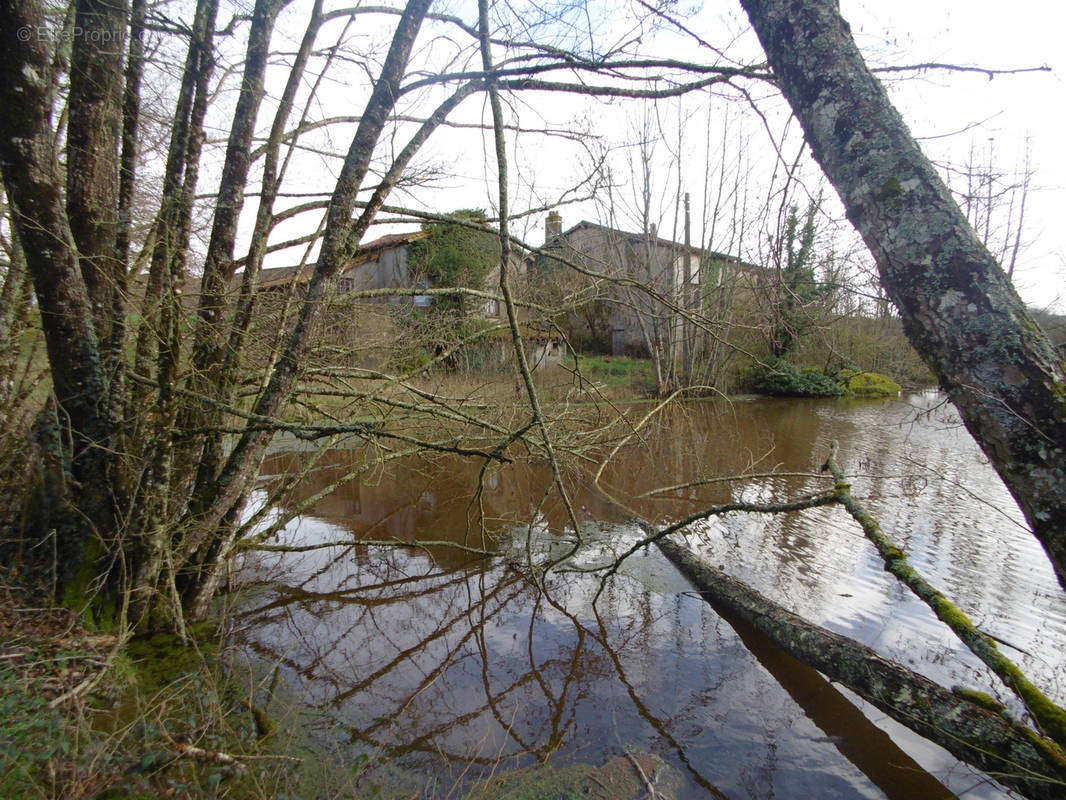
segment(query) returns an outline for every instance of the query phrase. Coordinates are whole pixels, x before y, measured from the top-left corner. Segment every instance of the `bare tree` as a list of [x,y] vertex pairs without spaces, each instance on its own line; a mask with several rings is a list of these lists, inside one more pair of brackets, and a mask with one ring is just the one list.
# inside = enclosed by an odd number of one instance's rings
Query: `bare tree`
[[[393,190],[410,180],[421,147],[471,96],[490,90],[654,99],[671,97],[764,69],[639,58],[636,39],[589,51],[580,35],[559,36],[557,16],[472,23],[448,14],[428,15],[428,0],[393,10],[378,7],[329,9],[313,2],[296,52],[283,54],[273,42],[283,0],[257,0],[249,17],[220,22],[217,0],[199,0],[181,25],[156,25],[150,7],[76,0],[68,7],[77,35],[68,70],[62,45],[71,37],[50,35],[45,6],[40,0],[5,0],[3,100],[14,110],[0,121],[0,161],[16,241],[33,282],[47,350],[54,405],[40,420],[38,438],[57,454],[53,478],[23,498],[35,511],[14,521],[18,540],[51,541],[58,558],[57,595],[99,598],[91,605],[105,615],[131,608],[135,624],[180,626],[184,614],[203,615],[248,527],[240,522],[269,440],[279,429],[321,442],[345,433],[375,441],[392,434],[363,423],[293,427],[281,418],[316,347],[336,277],[353,256]],[[307,279],[293,282],[278,326],[267,338],[253,335],[259,271],[269,253],[299,247]],[[314,115],[325,85],[349,62],[361,65],[355,79],[369,88],[360,114]],[[166,156],[162,164],[138,162],[137,140],[159,120],[146,113],[145,93],[173,94]],[[297,181],[295,163],[303,153],[323,159],[338,176],[331,191],[283,192],[281,180]],[[415,440],[498,459],[505,443],[524,436],[452,408],[441,412],[499,440],[486,450]],[[133,204],[143,182],[159,202],[148,230],[132,235]],[[389,386],[415,391],[407,377],[376,374],[379,389],[351,392],[352,402],[378,402]],[[268,65],[273,57],[286,74],[276,106],[266,111]],[[351,21],[362,14],[376,18],[383,36],[373,41],[352,38]],[[247,253],[239,254],[239,227],[245,203],[257,199]],[[507,267],[497,293],[480,286],[461,287],[484,301],[508,302]],[[485,51],[502,43],[523,52],[523,58],[495,64]],[[224,148],[206,134],[217,117],[226,127]],[[235,104],[229,112],[211,107],[233,85]],[[301,222],[296,238],[282,238],[282,227]],[[198,187],[206,174],[218,177],[206,194]],[[418,50],[419,32],[439,45]],[[537,41],[537,32],[558,38],[553,46]],[[509,212],[503,207],[497,225],[507,231]],[[514,348],[523,346],[510,312]],[[346,154],[331,146],[344,133]],[[125,323],[134,309],[138,318],[134,330]],[[206,221],[202,250],[196,228]],[[157,43],[146,50],[145,28]]]
[[987,153],[983,157],[978,154],[974,145],[970,147],[966,161],[962,165],[942,164],[949,185],[955,193],[966,216],[985,244],[1012,280],[1024,242],[1025,212],[1033,177],[1031,142],[1027,138],[1021,160],[1021,164],[1008,172],[999,166],[994,137],[989,137]]
[[[516,442],[551,469],[550,485],[535,502],[529,525],[554,493],[575,536],[581,532],[566,480],[565,449],[615,443],[596,473],[668,400],[620,435],[604,426],[566,439],[541,402],[524,342],[522,311],[547,317],[604,291],[633,311],[656,363],[657,390],[672,400],[678,379],[693,380],[700,354],[682,344],[715,338],[734,324],[734,309],[713,264],[692,264],[687,223],[680,273],[676,246],[653,230],[657,205],[679,207],[683,186],[655,197],[652,152],[662,130],[643,126],[635,181],[639,247],[618,259],[644,271],[611,274],[574,261],[563,265],[589,278],[546,309],[517,292],[515,219],[545,209],[514,209],[508,139],[529,133],[505,113],[513,94],[535,92],[657,101],[741,80],[777,81],[794,107],[817,157],[878,261],[882,279],[916,346],[940,379],[1015,495],[1066,584],[1066,414],[1063,363],[1039,332],[866,69],[832,0],[744,0],[775,71],[718,60],[709,64],[645,57],[638,48],[644,27],[670,20],[663,8],[643,6],[632,39],[600,47],[588,29],[565,35],[571,7],[531,20],[480,0],[476,22],[430,11],[430,0],[413,0],[401,9],[311,7],[299,46],[289,54],[272,44],[284,0],[256,0],[250,18],[220,25],[218,0],[197,0],[190,19],[165,30],[168,58],[180,50],[167,153],[154,192],[159,204],[143,237],[130,234],[138,179],[137,133],[146,129],[143,72],[159,66],[141,47],[146,7],[76,0],[67,9],[82,34],[65,66],[62,38],[33,35],[49,25],[40,0],[1,0],[0,164],[11,221],[0,310],[0,345],[31,310],[25,287],[31,279],[44,338],[52,396],[47,403],[1,387],[36,416],[34,468],[6,525],[14,541],[55,568],[55,597],[93,609],[105,623],[183,628],[185,616],[204,617],[234,555],[266,541],[284,522],[248,506],[272,437],[281,432],[315,450],[271,491],[291,490],[338,437],[357,438],[378,463],[428,451],[456,453],[487,464],[507,459]],[[434,217],[385,203],[412,180],[420,150],[435,131],[450,123],[484,137],[495,180],[496,227],[470,222],[499,239],[497,286],[439,287],[433,291],[501,304],[519,407],[496,410],[425,388],[415,368],[316,361],[341,272],[362,254],[361,241],[382,212],[406,221]],[[738,262],[749,224],[738,156],[735,170],[720,169],[707,243],[724,240]],[[346,63],[368,99],[356,113],[314,115],[324,88]],[[320,158],[334,171],[329,186],[281,190],[301,153]],[[301,250],[283,293],[261,293],[258,278],[270,252]],[[381,22],[382,37],[360,50],[346,25],[364,13]],[[487,95],[490,120],[454,120],[465,100]],[[793,510],[847,500],[836,490],[764,510]],[[269,64],[276,58],[286,73],[280,94],[267,105]],[[434,422],[415,432],[390,424],[400,412]],[[224,147],[208,138],[212,113],[227,117]],[[245,253],[239,234],[244,205],[257,202]],[[413,286],[360,294],[367,301],[424,292]],[[429,366],[444,363],[482,331],[442,348]],[[240,76],[232,114],[211,107]],[[324,411],[309,400],[317,394],[343,397],[344,407]],[[1060,712],[1045,707],[1041,726],[1054,728]],[[202,248],[194,230],[199,219],[209,222]],[[218,69],[223,53],[239,52],[229,69]],[[289,239],[280,230],[298,219],[303,227]],[[197,187],[207,173],[218,177],[206,194]],[[125,321],[135,310],[139,327],[128,331]],[[354,481],[363,465],[335,479]],[[294,406],[315,414],[294,421]],[[714,227],[731,214],[728,234]],[[418,49],[428,36],[443,46]]]

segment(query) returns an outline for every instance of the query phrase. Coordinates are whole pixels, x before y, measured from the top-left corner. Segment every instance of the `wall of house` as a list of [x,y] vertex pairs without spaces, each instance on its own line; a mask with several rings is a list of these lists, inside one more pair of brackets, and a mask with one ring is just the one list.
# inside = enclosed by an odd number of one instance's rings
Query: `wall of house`
[[[338,286],[341,292],[398,288],[404,289],[413,288],[408,266],[408,255],[406,247],[401,246],[382,250],[375,259],[351,268],[341,274]],[[379,302],[413,302],[410,295],[380,298]]]
[[[683,275],[683,260],[677,256],[676,248],[657,239],[647,242],[638,235],[627,234],[596,226],[581,226],[566,234],[566,243],[573,259],[593,271],[607,275],[628,278],[653,287],[658,294],[676,301],[674,295]],[[656,326],[667,324],[667,309],[659,302],[639,290],[616,285],[607,290],[612,301],[607,325],[611,354],[616,355],[647,355],[646,335],[654,340]],[[573,324],[588,328],[579,315],[574,315]],[[693,273],[699,270],[693,258]]]

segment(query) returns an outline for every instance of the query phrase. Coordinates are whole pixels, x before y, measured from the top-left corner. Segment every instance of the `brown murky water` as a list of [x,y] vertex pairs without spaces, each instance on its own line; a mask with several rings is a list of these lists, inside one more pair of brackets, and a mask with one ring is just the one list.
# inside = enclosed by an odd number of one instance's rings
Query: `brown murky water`
[[[372,544],[254,555],[244,565],[244,576],[258,582],[240,617],[245,639],[257,658],[279,663],[293,695],[317,713],[314,735],[324,757],[384,763],[417,794],[458,797],[474,778],[539,763],[608,765],[630,752],[661,760],[673,770],[678,798],[987,798],[1007,796],[1001,789],[786,656],[749,629],[706,605],[655,549],[634,553],[601,589],[601,574],[588,571],[639,539],[632,515],[662,522],[726,500],[775,500],[819,489],[820,478],[782,476],[648,492],[720,473],[817,472],[831,439],[837,439],[854,488],[920,568],[987,631],[1009,643],[1008,651],[1055,697],[1066,698],[1066,599],[1006,491],[948,407],[929,393],[887,402],[769,400],[688,404],[664,416],[642,442],[617,454],[600,482],[626,511],[574,475],[569,483],[582,528],[582,547],[538,585],[521,565],[527,552],[537,561],[571,549],[574,533],[557,498],[541,504],[549,478],[547,467],[512,464],[490,467],[451,458],[398,462],[354,481],[316,503],[282,532],[278,540],[302,546],[347,540],[444,540],[489,547],[499,555],[480,559],[449,548],[397,549]],[[685,538],[708,558],[805,617],[859,640],[945,684],[965,684],[1006,698],[1000,687],[927,611],[882,571],[875,553],[842,510],[829,507],[789,516],[732,515],[690,527]],[[300,484],[293,502],[307,499],[365,456],[336,450]],[[266,470],[280,476],[295,468],[295,456],[277,453]]]

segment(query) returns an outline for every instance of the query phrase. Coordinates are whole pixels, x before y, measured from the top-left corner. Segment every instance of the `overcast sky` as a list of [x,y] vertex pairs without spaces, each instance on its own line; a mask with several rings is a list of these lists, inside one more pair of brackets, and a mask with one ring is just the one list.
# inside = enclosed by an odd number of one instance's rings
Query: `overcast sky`
[[[1040,306],[1055,300],[1060,311],[1066,312],[1066,93],[1062,37],[1066,7],[1059,3],[1024,0],[1005,2],[946,0],[842,0],[841,7],[861,47],[888,63],[943,62],[996,69],[1048,66],[1052,72],[989,77],[954,73],[930,73],[919,79],[896,83],[891,90],[893,99],[930,156],[963,161],[971,144],[986,152],[991,142],[999,168],[1009,170],[1023,163],[1026,137],[1030,138],[1034,173],[1033,189],[1028,199],[1023,238],[1030,243],[1019,259],[1015,281],[1026,300]],[[947,138],[927,139],[953,133],[976,123],[977,127]]]
[[[937,162],[963,166],[973,149],[980,165],[987,164],[990,151],[994,170],[1003,174],[1003,183],[1010,183],[1015,170],[1023,170],[1028,139],[1034,176],[1026,204],[1021,248],[1014,280],[1026,301],[1066,313],[1066,99],[1062,34],[1066,17],[1066,5],[1028,0],[1013,2],[972,0],[841,0],[841,10],[872,65],[906,65],[934,62],[1004,71],[1048,66],[1052,71],[997,75],[991,79],[985,74],[938,70],[886,78],[890,94],[927,154]],[[729,42],[731,36],[749,27],[739,3],[704,2],[692,5],[691,28],[716,44]],[[728,52],[739,60],[761,58],[755,36],[749,29],[734,41]],[[601,108],[595,112],[604,123],[600,131],[610,137],[613,118]],[[768,135],[752,136],[754,145],[772,154]],[[694,177],[690,186],[694,199],[699,192]],[[999,215],[1002,225],[1006,202]],[[702,95],[694,102],[705,103]]]
[[[874,66],[940,62],[1000,70],[1047,66],[1053,71],[998,76],[937,70],[887,81],[894,101],[931,159],[963,166],[972,147],[983,166],[991,149],[995,168],[1009,183],[1011,173],[1023,166],[1027,136],[1031,146],[1033,176],[1015,282],[1027,302],[1066,313],[1066,148],[1063,144],[1066,108],[1060,38],[1066,13],[1053,3],[1018,0],[1009,3],[970,0],[841,0],[841,7],[861,48]],[[687,115],[681,124],[675,106],[660,102],[654,111],[685,131],[685,164],[679,170],[664,158],[654,169],[661,233],[678,230],[672,216],[681,191],[692,191],[695,219],[700,219],[702,198],[715,196],[704,187],[703,173],[708,153],[722,152],[722,141],[749,181],[746,213],[757,220],[745,233],[746,243],[729,252],[756,260],[784,200],[761,187],[781,182],[780,167],[801,149],[796,125],[787,126],[787,109],[766,84],[747,82],[769,124],[753,113],[738,92],[729,101],[703,92],[678,101]],[[516,211],[553,203],[581,178],[590,143],[610,153],[614,180],[622,184],[626,173],[632,174],[633,128],[642,113],[640,103],[598,100],[556,93],[524,94],[508,98],[523,128],[587,129],[587,142],[510,134],[513,207]],[[490,141],[473,129],[435,133],[419,158],[419,166],[436,170],[436,180],[410,194],[397,193],[392,201],[440,213],[459,208],[492,208],[495,202],[495,159]],[[682,0],[677,7],[691,29],[741,62],[761,61],[762,54],[737,0]],[[714,56],[685,36],[662,31],[653,35],[644,30],[641,48],[660,56],[707,61]],[[297,172],[309,191],[324,191],[339,167],[339,160],[323,157]],[[633,33],[632,15],[607,14],[593,21],[594,35],[606,41]],[[340,113],[350,113],[366,77],[356,72],[349,87],[342,80],[322,102],[335,101]],[[599,202],[562,206],[564,225],[605,215],[600,191]],[[484,98],[476,97],[465,102],[453,119],[475,123],[489,121]],[[542,212],[515,223],[515,232],[533,245],[542,242]],[[298,36],[306,16],[305,2],[291,6],[293,36]],[[449,47],[437,38],[431,50],[422,50],[427,69]],[[349,135],[338,127],[323,146],[342,148]],[[792,136],[779,157],[769,134],[779,137],[784,129]],[[806,191],[817,192],[818,171],[811,167],[804,176]],[[620,227],[637,230],[632,208],[619,215]],[[465,14],[473,5],[463,1],[439,8]],[[607,5],[589,0],[589,18]],[[361,17],[357,31],[366,31],[373,18]],[[386,16],[376,22],[386,30],[395,22]],[[619,189],[615,208],[628,202]],[[706,137],[709,129],[721,138],[717,143]],[[388,227],[376,229],[371,236],[389,232]],[[746,152],[737,155],[741,138]]]

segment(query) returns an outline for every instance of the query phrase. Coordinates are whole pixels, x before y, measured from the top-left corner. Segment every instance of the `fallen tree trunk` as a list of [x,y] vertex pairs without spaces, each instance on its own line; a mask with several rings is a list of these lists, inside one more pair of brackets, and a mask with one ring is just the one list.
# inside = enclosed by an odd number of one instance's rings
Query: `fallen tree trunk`
[[940,620],[946,624],[973,653],[1009,687],[1024,704],[1036,727],[1061,749],[1066,743],[1066,711],[1051,700],[1009,659],[1000,651],[995,641],[980,630],[961,609],[927,581],[911,564],[906,553],[886,536],[877,520],[855,499],[836,459],[838,444],[835,440],[831,444],[830,455],[825,465],[836,480],[835,492],[839,501],[862,528],[866,536],[877,548],[887,571],[892,574],[929,607]]
[[664,554],[698,587],[708,601],[737,615],[786,652],[843,685],[901,723],[1007,786],[1034,800],[1056,800],[1066,795],[1066,761],[1057,747],[1030,728],[998,712],[979,705],[894,662],[889,661],[864,645],[815,625],[777,605],[738,580],[700,560],[682,546],[664,537],[655,541]]
[[959,800],[958,796],[900,747],[890,734],[866,716],[839,684],[835,685],[821,673],[790,655],[752,627],[745,619],[719,605],[714,610],[734,631],[745,648],[802,710],[807,719],[817,727],[831,745],[885,795],[886,800]]

